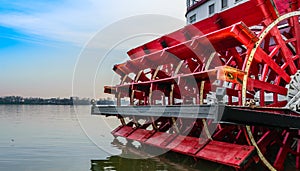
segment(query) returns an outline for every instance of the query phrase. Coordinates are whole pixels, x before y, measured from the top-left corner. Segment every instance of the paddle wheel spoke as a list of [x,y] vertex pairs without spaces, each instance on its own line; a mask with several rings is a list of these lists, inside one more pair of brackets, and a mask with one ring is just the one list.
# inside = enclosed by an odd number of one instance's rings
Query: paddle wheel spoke
[[299,34],[300,36],[300,29],[299,18],[298,16],[294,16],[293,18],[292,16],[291,23],[292,26],[291,27],[292,34],[295,36],[292,38],[295,38],[294,45],[295,48],[296,46],[296,54],[299,55],[300,53],[300,48],[299,44],[300,40]]
[[287,132],[282,143],[282,146],[279,151],[276,157],[276,159],[274,163],[274,167],[278,169],[278,170],[282,170],[283,168],[284,161],[285,161],[287,156],[289,152],[289,149],[291,145],[292,141],[292,137],[290,132]]
[[249,89],[253,88],[259,90],[263,90],[267,92],[270,92],[283,95],[287,95],[287,89],[284,87],[277,85],[276,85],[262,81],[253,79],[251,78],[249,78],[248,81]]
[[291,71],[291,74],[295,74],[297,70],[297,69],[294,63],[293,62],[292,57],[293,59],[293,55],[292,53],[287,46],[285,42],[282,38],[281,32],[279,31],[277,27],[274,27],[271,31],[272,36],[274,36],[276,44],[279,44],[281,47],[281,54],[283,57],[283,58],[288,64]]
[[296,168],[299,169],[300,169],[300,137],[299,139],[300,135],[300,131],[298,131],[298,138],[296,142],[296,147],[297,145],[296,150]]
[[256,54],[256,56],[258,56],[271,68],[274,72],[278,73],[279,76],[288,83],[290,82],[290,77],[286,72],[285,70],[280,67],[282,66],[280,66],[268,55],[260,48],[258,48]]

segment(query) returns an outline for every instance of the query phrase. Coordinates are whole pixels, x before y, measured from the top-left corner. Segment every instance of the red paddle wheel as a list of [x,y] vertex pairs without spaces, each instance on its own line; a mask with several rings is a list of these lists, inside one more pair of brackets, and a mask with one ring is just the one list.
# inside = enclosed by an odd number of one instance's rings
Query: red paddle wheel
[[[300,169],[300,116],[298,112],[300,108],[300,35],[299,12],[300,0],[250,0],[240,5],[217,14],[133,49],[128,52],[130,58],[127,62],[113,66],[113,70],[122,78],[119,85],[105,87],[105,92],[116,96],[118,106],[92,106],[92,113],[110,116],[117,116],[121,122],[121,126],[112,131],[113,135],[136,141],[147,145],[169,150],[191,156],[231,166],[237,169],[247,169],[252,162],[259,162],[265,165],[269,170]],[[123,98],[130,98],[130,106],[122,106],[121,102]]]

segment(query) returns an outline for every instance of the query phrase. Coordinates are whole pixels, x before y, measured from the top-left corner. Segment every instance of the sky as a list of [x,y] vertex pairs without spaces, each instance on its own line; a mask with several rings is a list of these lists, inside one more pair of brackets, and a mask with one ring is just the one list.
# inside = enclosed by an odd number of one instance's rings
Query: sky
[[[73,96],[96,97],[96,98],[104,96],[103,91],[103,86],[108,83],[113,83],[112,79],[118,79],[111,69],[114,63],[120,63],[128,58],[126,55],[126,51],[143,42],[152,40],[158,36],[180,28],[184,20],[186,9],[184,0],[129,0],[115,1],[93,0],[53,0],[49,1],[43,0],[0,0],[0,66],[1,70],[0,75],[0,96],[8,96],[15,95],[27,97],[68,97]],[[91,79],[85,83],[86,74],[93,74],[94,85],[83,87],[87,84],[91,84]],[[116,45],[117,40],[124,37],[129,35],[136,38],[128,38],[125,44],[120,43]],[[113,60],[107,62],[101,57],[108,56]],[[133,34],[136,30],[137,33],[143,33],[142,38]],[[88,60],[90,56],[97,57],[97,61]],[[86,72],[93,66],[95,73],[90,73]],[[107,53],[110,49],[115,47],[113,52]],[[148,20],[149,15],[157,15]],[[176,18],[173,23],[173,19],[168,20],[168,17]],[[182,23],[178,24],[177,20],[183,21]],[[111,79],[104,81],[106,77]],[[85,91],[79,91],[82,87]],[[159,26],[164,24],[164,28]],[[159,23],[156,19],[161,20]],[[151,29],[156,31],[151,32]],[[122,56],[122,58],[115,57]]]

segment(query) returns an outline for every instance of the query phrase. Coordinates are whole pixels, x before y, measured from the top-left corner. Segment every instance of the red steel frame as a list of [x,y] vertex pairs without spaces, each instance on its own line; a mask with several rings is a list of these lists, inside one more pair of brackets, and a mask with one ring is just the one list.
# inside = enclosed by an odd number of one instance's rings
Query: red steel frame
[[[124,63],[115,65],[113,69],[121,78],[120,85],[104,87],[106,93],[114,94],[118,100],[118,105],[121,105],[121,98],[129,97],[131,105],[188,105],[208,103],[211,92],[215,92],[218,87],[226,87],[226,104],[231,105],[243,106],[251,104],[251,99],[258,98],[259,106],[276,107],[283,107],[287,104],[287,100],[282,100],[279,96],[286,96],[288,91],[286,87],[290,82],[292,77],[300,68],[299,54],[300,50],[300,36],[299,15],[292,12],[298,12],[300,4],[299,0],[250,0],[236,7],[215,15],[192,25],[187,26],[175,32],[166,35],[129,51],[130,60]],[[259,126],[250,126],[246,127],[227,124],[217,124],[205,119],[159,118],[150,117],[138,118],[131,116],[127,124],[124,118],[120,117],[122,125],[113,131],[113,135],[141,142],[148,145],[170,150],[192,156],[231,166],[238,169],[245,169],[252,161],[258,161],[254,151],[257,151],[261,161],[266,164],[268,159],[272,166],[266,166],[270,169],[284,170],[285,162],[291,153],[296,161],[294,167],[300,169],[300,131],[287,129],[276,129]],[[267,157],[261,157],[260,154],[266,156],[275,152],[275,161]],[[270,95],[271,100],[266,100],[266,94]],[[209,131],[213,127],[217,128],[215,132]],[[143,124],[138,121],[144,120]],[[269,150],[274,148],[278,150]]]

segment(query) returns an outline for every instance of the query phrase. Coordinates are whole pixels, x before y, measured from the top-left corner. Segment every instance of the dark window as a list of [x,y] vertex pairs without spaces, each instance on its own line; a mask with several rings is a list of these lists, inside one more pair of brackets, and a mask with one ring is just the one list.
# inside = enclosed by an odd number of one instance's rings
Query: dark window
[[213,4],[211,5],[209,5],[209,15],[213,14],[215,11],[215,5]]
[[199,2],[197,1],[199,0],[192,0],[192,4],[194,5]]
[[187,7],[191,7],[199,2],[199,0],[187,0]]
[[191,1],[189,0],[187,0],[187,7],[190,7],[191,5]]
[[196,22],[196,14],[192,15],[189,19],[189,23],[191,24],[195,22]]
[[237,3],[243,0],[235,0],[235,3]]
[[222,8],[224,8],[228,7],[228,0],[222,0]]

